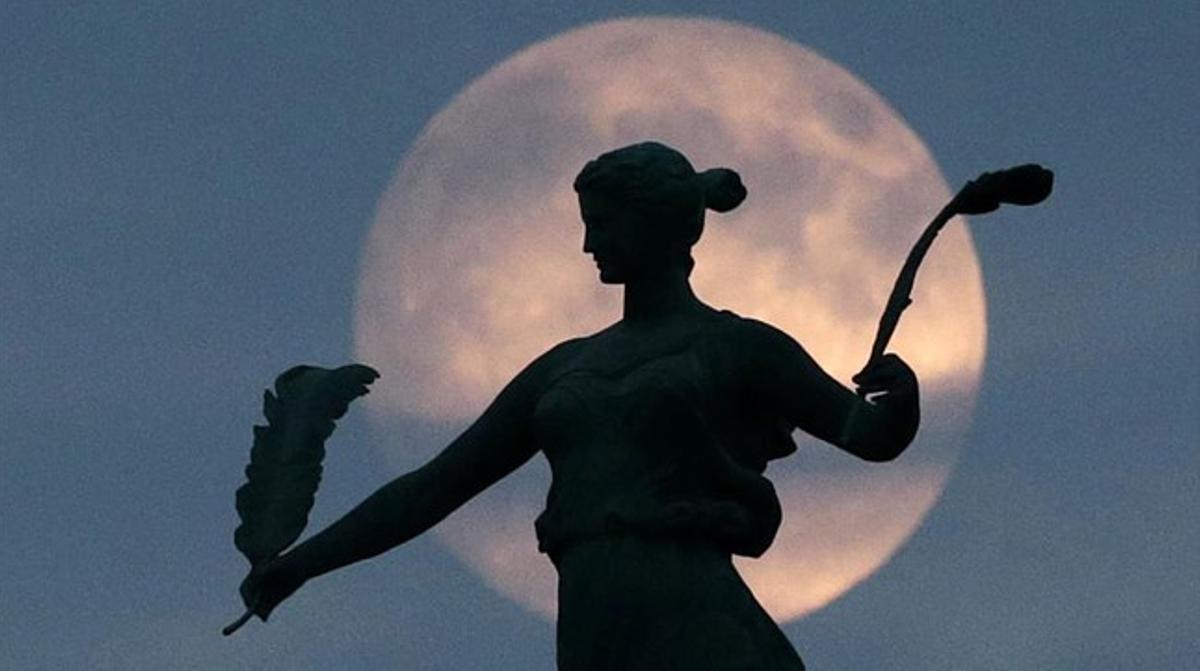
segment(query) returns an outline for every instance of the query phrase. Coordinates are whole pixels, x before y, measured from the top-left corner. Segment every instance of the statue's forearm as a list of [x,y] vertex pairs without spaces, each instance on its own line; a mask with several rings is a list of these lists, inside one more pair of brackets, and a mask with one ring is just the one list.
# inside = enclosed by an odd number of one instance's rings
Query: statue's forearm
[[379,489],[343,517],[319,533],[295,547],[281,557],[286,569],[304,581],[347,565],[379,555],[421,534],[449,514],[444,498],[438,496],[427,468],[417,470],[396,479]]

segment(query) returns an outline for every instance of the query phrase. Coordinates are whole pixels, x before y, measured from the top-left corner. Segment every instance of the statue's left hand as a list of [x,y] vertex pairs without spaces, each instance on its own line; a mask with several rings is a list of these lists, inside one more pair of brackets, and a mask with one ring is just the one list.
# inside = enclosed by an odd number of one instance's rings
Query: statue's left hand
[[915,397],[917,392],[917,378],[911,367],[896,354],[889,353],[875,360],[851,379],[857,385],[860,395],[881,394],[896,398]]
[[254,567],[239,588],[245,607],[265,622],[276,606],[300,588],[305,582],[299,572],[290,567],[288,561],[278,557],[259,566]]

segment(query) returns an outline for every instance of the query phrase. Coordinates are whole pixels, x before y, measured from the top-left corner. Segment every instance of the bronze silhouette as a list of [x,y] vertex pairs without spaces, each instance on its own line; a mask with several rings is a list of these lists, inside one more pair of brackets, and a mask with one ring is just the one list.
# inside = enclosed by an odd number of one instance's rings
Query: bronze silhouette
[[697,173],[681,153],[660,143],[646,142],[611,151],[588,163],[575,181],[585,230],[583,251],[593,256],[603,283],[624,285],[623,317],[602,331],[558,344],[520,372],[470,427],[429,463],[385,485],[333,525],[281,555],[279,551],[296,539],[289,531],[259,550],[241,590],[248,611],[266,620],[277,605],[314,577],[385,552],[428,530],[461,505],[541,452],[551,464],[552,480],[545,510],[535,521],[538,543],[558,571],[557,662],[562,671],[700,669],[798,670],[805,667],[787,638],[755,599],[731,563],[732,555],[759,556],[770,547],[781,521],[780,503],[764,471],[767,463],[796,451],[791,434],[797,427],[864,460],[882,462],[896,458],[911,442],[919,425],[918,383],[912,369],[896,354],[883,354],[921,257],[950,215],[981,208],[984,189],[971,182],[935,221],[920,253],[910,257],[884,319],[868,364],[854,379],[858,395],[832,378],[790,337],[773,326],[705,305],[691,290],[692,248],[702,234],[706,208],[722,213],[739,205],[747,193],[735,171],[719,168]]

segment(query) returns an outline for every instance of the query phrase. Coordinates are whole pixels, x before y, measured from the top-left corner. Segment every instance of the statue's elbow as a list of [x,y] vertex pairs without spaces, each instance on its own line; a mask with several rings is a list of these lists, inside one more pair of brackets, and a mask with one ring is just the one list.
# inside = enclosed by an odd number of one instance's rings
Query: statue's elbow
[[861,458],[867,461],[875,463],[884,463],[894,461],[907,449],[909,442],[888,445],[888,444],[877,446],[873,449],[860,454]]
[[910,446],[916,435],[916,425],[900,434],[884,436],[872,441],[869,448],[858,451],[858,456],[867,461],[875,463],[884,463],[894,461]]
[[899,457],[912,443],[917,433],[920,422],[920,414],[915,402],[903,418],[898,421],[893,421],[888,428],[875,442],[877,448],[869,461],[880,462],[890,462]]
[[875,405],[865,402],[858,405],[847,423],[847,432],[840,446],[865,461],[878,463],[889,462],[899,457],[914,440],[920,423],[920,412],[914,396],[910,402],[896,405]]

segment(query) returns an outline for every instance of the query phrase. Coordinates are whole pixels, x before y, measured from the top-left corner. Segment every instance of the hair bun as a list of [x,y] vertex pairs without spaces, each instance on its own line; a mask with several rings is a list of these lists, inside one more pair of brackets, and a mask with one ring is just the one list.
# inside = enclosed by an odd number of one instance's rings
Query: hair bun
[[717,212],[726,212],[735,208],[745,199],[747,192],[737,172],[727,168],[712,168],[698,174],[703,187],[705,206]]

